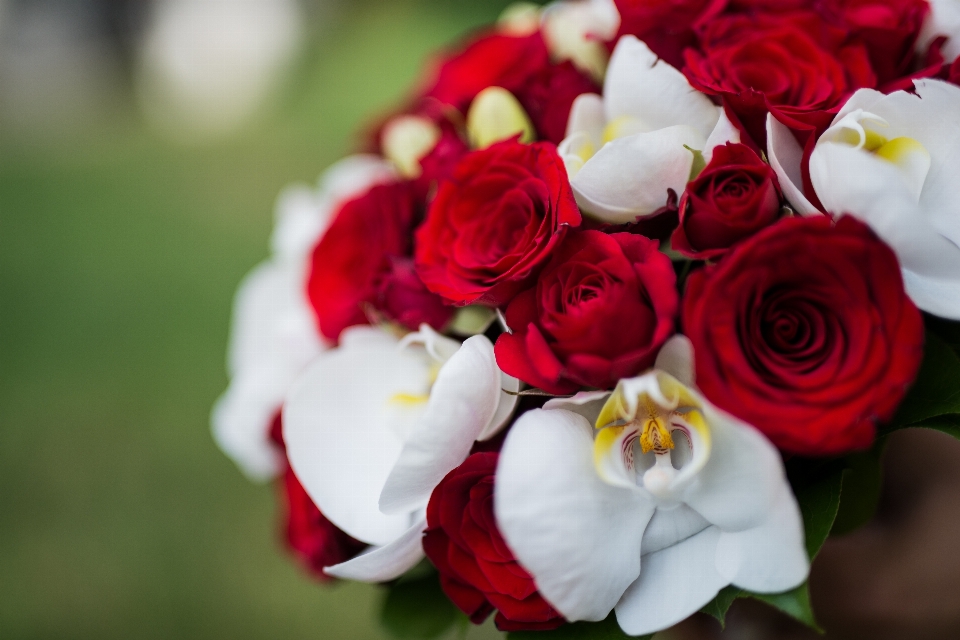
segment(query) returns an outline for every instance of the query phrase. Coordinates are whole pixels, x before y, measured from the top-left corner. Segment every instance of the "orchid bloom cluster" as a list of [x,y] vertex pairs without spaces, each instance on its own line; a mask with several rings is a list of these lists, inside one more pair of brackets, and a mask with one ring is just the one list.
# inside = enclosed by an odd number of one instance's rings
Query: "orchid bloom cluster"
[[762,0],[563,0],[547,6],[515,5],[496,24],[434,60],[415,95],[373,130],[369,150],[330,167],[317,188],[294,188],[280,197],[271,258],[246,278],[237,295],[229,353],[230,386],[212,412],[219,445],[254,479],[284,478],[289,546],[318,577],[389,583],[428,562],[448,598],[476,624],[493,615],[501,631],[548,630],[577,622],[615,620],[626,635],[645,635],[676,625],[730,589],[761,596],[803,590],[819,540],[811,540],[795,470],[815,458],[836,458],[872,448],[917,379],[931,322],[960,321],[960,14],[952,0],[832,0],[778,4]]

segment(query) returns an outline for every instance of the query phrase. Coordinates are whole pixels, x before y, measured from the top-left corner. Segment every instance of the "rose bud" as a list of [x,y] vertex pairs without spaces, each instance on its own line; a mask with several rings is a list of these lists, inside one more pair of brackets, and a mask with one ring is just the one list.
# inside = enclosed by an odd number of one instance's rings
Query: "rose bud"
[[710,259],[723,254],[728,248],[774,222],[777,218],[780,206],[779,188],[774,170],[760,159],[754,151],[742,144],[728,144],[716,148],[710,162],[697,178],[688,184],[680,204],[680,224],[672,236],[673,248],[688,257],[695,259]]
[[924,329],[921,314],[906,295],[896,255],[866,225],[847,215],[835,222],[823,216],[811,218],[785,218],[737,246],[717,264],[690,274],[684,295],[683,329],[694,345],[697,384],[710,401],[761,430],[781,449],[802,455],[827,456],[870,447],[878,422],[890,419],[918,371],[923,355]]
[[496,625],[501,631],[548,630],[564,624],[565,620],[540,595],[532,577],[519,565],[504,541],[495,521],[493,492],[498,453],[475,453],[444,478],[432,493],[427,509],[427,528],[423,540],[424,551],[439,573],[442,588],[451,601],[476,624],[480,624],[496,609]]
[[308,296],[323,336],[335,342],[346,327],[368,323],[364,305],[373,303],[377,297],[382,278],[390,272],[393,258],[409,256],[412,230],[419,218],[421,209],[414,185],[406,181],[373,186],[362,195],[343,204],[330,226],[313,251],[308,284]]
[[450,321],[456,310],[443,302],[442,298],[428,291],[416,274],[412,259],[408,258],[393,258],[390,272],[382,279],[374,305],[377,310],[385,314],[387,318],[412,331],[416,331],[424,323],[439,331]]
[[569,226],[580,225],[581,216],[573,196],[563,163],[552,144],[538,142],[527,146],[511,139],[464,156],[449,179],[442,182],[426,216],[415,237],[415,261],[418,274],[428,289],[456,305],[477,304],[499,307],[532,283]]
[[640,235],[577,230],[570,232],[540,276],[535,287],[519,294],[506,309],[506,322],[513,332],[501,334],[495,346],[497,361],[503,371],[531,385],[556,394],[572,393],[583,386],[610,389],[621,379],[635,375],[652,365],[661,345],[674,333],[676,316],[679,304],[675,275],[670,259],[658,250],[658,243]]

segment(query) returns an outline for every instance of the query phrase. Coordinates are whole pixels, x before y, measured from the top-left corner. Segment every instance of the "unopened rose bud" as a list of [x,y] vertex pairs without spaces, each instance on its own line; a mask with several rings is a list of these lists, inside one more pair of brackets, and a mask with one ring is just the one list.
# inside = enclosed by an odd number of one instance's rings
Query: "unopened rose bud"
[[434,148],[441,136],[440,128],[430,120],[419,116],[403,115],[395,118],[386,125],[383,131],[381,141],[385,157],[394,163],[402,176],[409,178],[418,178],[422,171],[419,161]]
[[534,128],[528,116],[519,102],[509,91],[499,87],[489,87],[478,94],[470,106],[467,116],[467,130],[471,146],[476,149],[483,149],[497,142],[520,135],[520,141],[524,143],[532,142],[535,138]]

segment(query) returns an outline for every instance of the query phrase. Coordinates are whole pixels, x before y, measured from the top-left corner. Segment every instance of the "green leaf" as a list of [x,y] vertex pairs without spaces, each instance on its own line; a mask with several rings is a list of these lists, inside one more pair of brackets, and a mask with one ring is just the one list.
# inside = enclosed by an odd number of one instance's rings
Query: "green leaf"
[[841,535],[851,532],[868,522],[874,516],[879,503],[882,486],[881,454],[886,444],[886,437],[880,437],[870,451],[849,455],[845,460],[847,466],[843,474],[842,498],[830,535]]
[[693,161],[689,177],[689,181],[692,181],[697,178],[702,171],[706,168],[706,162],[702,151],[696,150],[684,144],[684,147],[693,154]]
[[932,332],[927,330],[924,357],[918,376],[912,387],[902,402],[895,416],[885,431],[916,425],[934,418],[951,414],[960,414],[960,359],[949,344]]
[[393,637],[405,640],[428,640],[442,636],[463,616],[442,591],[436,571],[414,571],[388,586],[381,610],[380,621],[385,630]]
[[507,634],[507,640],[648,640],[653,636],[651,635],[637,637],[628,635],[622,631],[616,620],[615,614],[611,613],[603,622],[578,622],[564,625],[554,630],[548,631],[528,631],[512,632]]
[[960,322],[953,321],[926,314],[924,315],[924,322],[927,330],[935,334],[951,347],[956,352],[960,352]]
[[708,614],[718,620],[722,628],[725,624],[725,617],[734,600],[745,595],[745,592],[741,589],[730,585],[721,590],[713,600],[701,609],[701,612]]
[[915,426],[919,428],[933,429],[950,435],[955,438],[960,439],[960,415],[944,415],[926,421]]
[[821,633],[822,629],[816,623],[810,602],[808,583],[805,583],[790,591],[779,594],[752,594],[749,596],[772,606]]
[[844,472],[842,468],[837,468],[818,480],[794,490],[803,518],[807,551],[811,561],[814,559],[831,531],[839,509],[844,478]]

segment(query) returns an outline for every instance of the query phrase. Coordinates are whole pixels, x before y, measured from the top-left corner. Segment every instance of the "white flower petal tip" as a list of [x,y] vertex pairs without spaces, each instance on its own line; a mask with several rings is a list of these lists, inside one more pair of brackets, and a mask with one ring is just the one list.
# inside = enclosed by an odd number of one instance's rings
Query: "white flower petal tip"
[[960,319],[960,185],[956,178],[960,170],[960,88],[938,80],[915,80],[916,94],[900,91],[886,95],[870,90],[857,91],[838,114],[829,130],[819,139],[810,159],[810,176],[815,190],[826,211],[852,215],[866,222],[898,255],[908,293],[920,309],[951,319]]
[[[782,592],[804,581],[808,571],[801,516],[788,484],[778,452],[758,431],[710,405],[692,386],[659,369],[642,376],[621,381],[600,410],[593,428],[583,416],[566,409],[594,404],[607,394],[581,394],[571,399],[554,399],[544,409],[523,414],[509,434],[500,457],[495,490],[495,513],[506,541],[520,562],[532,574],[543,596],[570,620],[600,620],[615,606],[619,623],[628,634],[645,634],[662,630],[690,616],[730,583],[760,592]],[[678,335],[663,348],[658,364],[692,382],[693,352],[687,340]]]
[[937,38],[941,36],[948,37],[940,52],[948,63],[960,56],[960,4],[955,0],[929,0],[930,12],[925,20],[917,41],[916,50],[920,55],[925,55],[930,44]]
[[368,327],[353,327],[343,333],[340,347],[321,354],[294,386],[284,406],[284,435],[291,466],[315,504],[331,521],[354,538],[373,545],[386,545],[400,536],[410,525],[409,515],[384,515],[377,502],[387,477],[400,455],[404,436],[423,415],[427,404],[418,400],[429,393],[432,361],[425,349],[399,349],[397,339],[382,331]]
[[778,178],[779,183],[785,197],[796,212],[802,215],[820,215],[821,213],[809,200],[803,193],[803,183],[801,170],[803,154],[803,150],[789,129],[775,118],[772,114],[768,114],[766,127],[767,133],[767,153],[768,159]]
[[695,368],[693,346],[691,341],[685,336],[678,334],[669,339],[661,348],[655,363],[655,369],[665,372],[677,379],[682,384],[689,387],[695,386]]
[[372,583],[386,582],[398,578],[412,568],[424,558],[422,540],[426,525],[425,519],[420,518],[406,531],[394,541],[386,545],[368,549],[352,559],[340,564],[324,568],[324,573],[334,577]]
[[580,69],[598,81],[602,81],[608,60],[607,50],[603,43],[614,38],[620,25],[620,15],[613,0],[569,0],[552,3],[542,10],[541,29],[552,58],[559,61],[570,60]]
[[385,513],[392,514],[406,512],[425,507],[433,490],[442,478],[465,460],[474,442],[486,433],[494,432],[507,421],[515,403],[507,399],[501,414],[503,375],[496,363],[492,344],[484,335],[468,338],[440,368],[431,390],[426,408],[404,442],[399,456],[384,484],[379,500],[379,508]]
[[737,144],[741,142],[741,134],[740,130],[736,128],[727,116],[725,112],[721,108],[719,120],[707,139],[703,152],[703,156],[705,164],[709,164],[712,159],[714,151],[717,147],[732,143]]
[[603,221],[620,224],[632,222],[638,217],[653,214],[667,203],[669,189],[681,194],[689,178],[694,159],[692,150],[707,150],[708,137],[714,146],[738,138],[739,133],[706,96],[693,89],[681,72],[656,57],[645,44],[632,36],[624,36],[617,43],[605,78],[603,98],[593,95],[580,96],[573,104],[565,138],[558,149],[565,163],[575,196],[581,208]]

